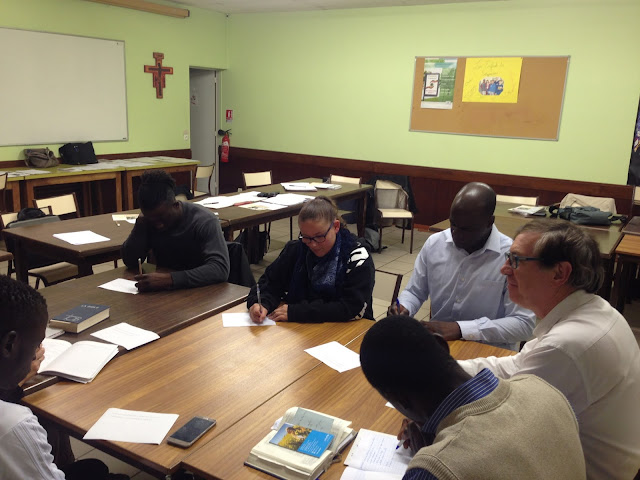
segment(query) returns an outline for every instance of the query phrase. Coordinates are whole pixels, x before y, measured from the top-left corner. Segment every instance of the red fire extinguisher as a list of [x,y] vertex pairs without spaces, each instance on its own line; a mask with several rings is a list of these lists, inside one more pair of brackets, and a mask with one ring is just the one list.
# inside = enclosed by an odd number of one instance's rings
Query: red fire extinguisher
[[229,158],[230,137],[229,139],[230,134],[230,130],[224,131],[220,129],[218,133],[223,135],[222,139],[220,160],[225,163],[229,162]]

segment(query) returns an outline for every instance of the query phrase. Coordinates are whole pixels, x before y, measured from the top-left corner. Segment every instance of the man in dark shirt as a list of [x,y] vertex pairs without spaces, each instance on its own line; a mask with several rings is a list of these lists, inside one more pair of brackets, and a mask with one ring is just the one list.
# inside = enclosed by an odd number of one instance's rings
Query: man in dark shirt
[[229,273],[229,258],[228,251],[218,219],[211,211],[197,204],[177,201],[174,194],[175,180],[163,170],[152,170],[143,173],[138,195],[141,212],[129,237],[122,246],[122,258],[127,267],[136,269],[151,253],[158,267],[170,269],[172,273],[162,273],[158,272],[136,275],[137,287],[141,291],[197,287],[227,281]]

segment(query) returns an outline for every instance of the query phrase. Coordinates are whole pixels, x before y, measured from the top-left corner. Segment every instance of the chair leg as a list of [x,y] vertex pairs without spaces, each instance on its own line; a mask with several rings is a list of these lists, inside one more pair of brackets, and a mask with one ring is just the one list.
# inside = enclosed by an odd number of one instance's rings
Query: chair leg
[[401,243],[404,244],[405,232],[406,221],[404,218],[402,221],[402,232]]
[[40,278],[38,277],[36,278],[36,282],[35,289],[37,290],[39,287],[40,282]]
[[411,219],[411,229],[410,248],[410,254],[412,254],[413,245],[414,237],[414,221],[415,220]]
[[293,240],[293,217],[289,217],[290,223],[290,240]]
[[382,249],[382,227],[380,226],[378,227],[379,235],[379,240],[378,253],[381,253]]

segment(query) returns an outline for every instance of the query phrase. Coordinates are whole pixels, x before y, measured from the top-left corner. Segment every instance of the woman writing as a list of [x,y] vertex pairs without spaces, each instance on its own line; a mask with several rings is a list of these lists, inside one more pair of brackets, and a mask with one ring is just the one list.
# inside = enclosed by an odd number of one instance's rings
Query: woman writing
[[335,204],[329,199],[321,196],[306,203],[299,213],[298,222],[300,233],[298,239],[287,243],[280,255],[266,270],[260,279],[257,287],[253,287],[248,297],[247,303],[252,321],[262,323],[267,316],[275,321],[318,323],[326,321],[346,321],[362,318],[373,319],[372,302],[375,268],[369,253],[347,229],[341,225]]

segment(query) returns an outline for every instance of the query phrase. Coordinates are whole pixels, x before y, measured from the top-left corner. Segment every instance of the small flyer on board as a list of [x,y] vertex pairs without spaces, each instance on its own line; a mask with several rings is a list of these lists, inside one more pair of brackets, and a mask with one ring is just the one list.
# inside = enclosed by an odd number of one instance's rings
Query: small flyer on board
[[280,428],[276,434],[270,441],[270,443],[305,454],[319,458],[331,443],[334,437],[333,435],[318,431],[315,431],[306,427],[285,423]]

